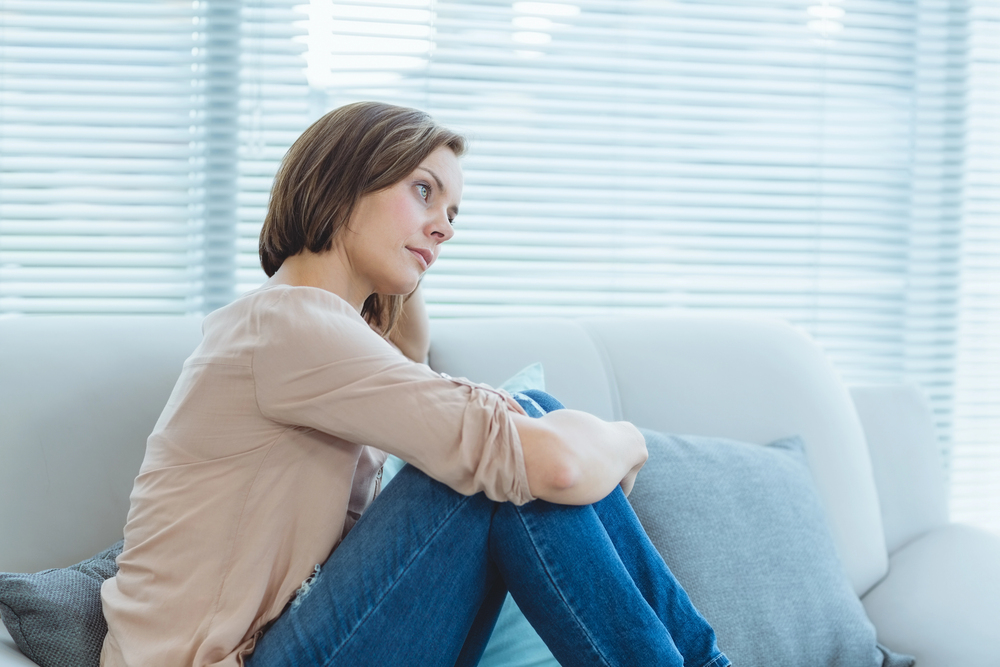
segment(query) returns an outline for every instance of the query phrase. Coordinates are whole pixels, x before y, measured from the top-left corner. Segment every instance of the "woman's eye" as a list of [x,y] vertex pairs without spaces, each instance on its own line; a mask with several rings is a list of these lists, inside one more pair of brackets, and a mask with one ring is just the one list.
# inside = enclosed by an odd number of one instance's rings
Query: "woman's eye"
[[425,200],[429,197],[430,193],[429,187],[421,183],[418,187],[418,191],[421,198]]

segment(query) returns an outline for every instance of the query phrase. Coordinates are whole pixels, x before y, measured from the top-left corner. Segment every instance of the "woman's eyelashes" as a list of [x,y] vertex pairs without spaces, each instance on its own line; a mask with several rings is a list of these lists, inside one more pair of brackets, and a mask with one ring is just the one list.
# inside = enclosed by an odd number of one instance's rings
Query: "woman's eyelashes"
[[[417,189],[418,195],[424,202],[428,202],[432,193],[432,187],[426,183],[417,183],[416,187]],[[454,217],[449,216],[448,221],[453,227],[455,223]]]

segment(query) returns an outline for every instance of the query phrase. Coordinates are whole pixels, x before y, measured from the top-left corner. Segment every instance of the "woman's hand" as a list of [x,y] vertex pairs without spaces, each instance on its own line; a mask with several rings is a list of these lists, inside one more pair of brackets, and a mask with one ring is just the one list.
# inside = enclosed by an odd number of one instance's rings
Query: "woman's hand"
[[620,485],[626,497],[629,495],[634,485],[637,474],[644,464],[646,459],[644,458],[642,462],[633,467],[626,476],[620,483]]
[[619,484],[627,495],[631,490],[637,473],[648,457],[644,438],[635,426],[628,422],[606,422],[588,413],[566,409],[551,412],[538,419],[520,415],[511,415],[521,441],[530,490],[535,497],[560,504],[577,505],[591,504],[604,498]]
[[389,341],[394,345],[408,358],[419,363],[426,363],[430,343],[429,332],[429,319],[419,283],[418,286],[405,302],[397,324],[388,337]]

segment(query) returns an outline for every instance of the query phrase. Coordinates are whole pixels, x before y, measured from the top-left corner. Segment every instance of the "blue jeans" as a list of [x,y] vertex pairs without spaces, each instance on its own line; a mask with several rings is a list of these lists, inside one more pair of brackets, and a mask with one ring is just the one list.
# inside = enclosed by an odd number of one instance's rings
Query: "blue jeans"
[[[250,667],[395,665],[473,667],[482,655],[508,590],[561,665],[729,667],[730,661],[717,649],[714,631],[696,609],[648,539],[620,488],[592,506],[567,506],[537,500],[522,506],[492,501],[483,495],[463,496],[407,464],[391,481],[321,568],[261,638],[247,663]],[[532,390],[515,396],[532,417],[562,407],[553,397]]]

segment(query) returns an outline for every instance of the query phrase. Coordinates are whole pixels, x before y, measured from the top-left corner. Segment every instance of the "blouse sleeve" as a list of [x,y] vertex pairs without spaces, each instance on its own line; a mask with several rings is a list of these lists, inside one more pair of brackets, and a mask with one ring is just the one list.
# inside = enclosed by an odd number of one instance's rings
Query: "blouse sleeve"
[[364,320],[339,297],[313,289],[285,290],[259,312],[255,324],[258,334],[252,362],[258,406],[264,416],[280,423],[315,429],[354,443],[375,447],[404,459],[432,477],[466,496],[482,491],[493,500],[522,504],[531,500],[520,440],[510,414],[521,409],[505,392],[435,373],[428,366],[408,360],[368,327]]

